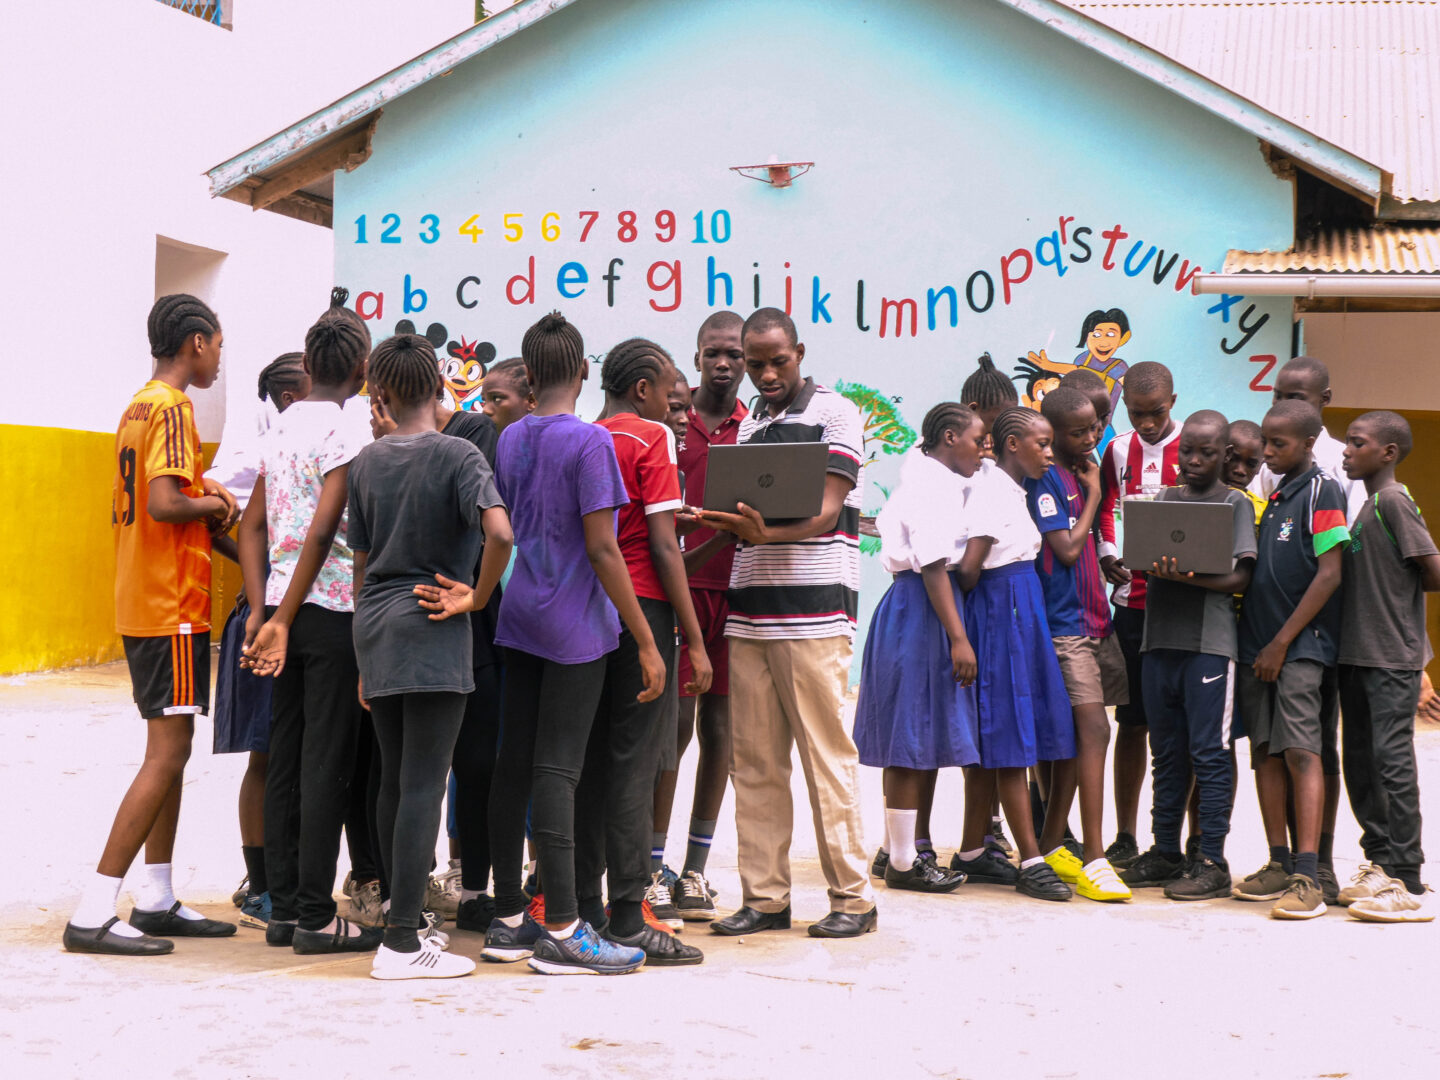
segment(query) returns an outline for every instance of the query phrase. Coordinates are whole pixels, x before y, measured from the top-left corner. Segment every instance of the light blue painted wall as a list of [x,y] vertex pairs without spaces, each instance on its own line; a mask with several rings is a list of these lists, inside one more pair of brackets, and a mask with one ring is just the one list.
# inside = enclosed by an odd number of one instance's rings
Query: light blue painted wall
[[[1203,407],[1259,419],[1269,396],[1249,388],[1265,365],[1251,357],[1290,354],[1288,302],[1244,299],[1213,314],[1217,300],[1172,287],[1185,262],[1218,270],[1227,249],[1287,246],[1293,234],[1290,184],[1275,179],[1260,157],[1255,139],[1046,28],[987,0],[881,6],[848,0],[679,4],[642,0],[584,2],[545,21],[385,109],[372,157],[362,168],[336,177],[336,279],[354,293],[384,293],[383,316],[373,325],[378,337],[391,332],[397,320],[443,323],[450,338],[493,343],[500,357],[516,354],[524,328],[550,308],[562,308],[598,358],[610,344],[635,334],[654,337],[685,363],[707,304],[707,257],[734,279],[734,308],[750,311],[753,266],[761,275],[761,303],[783,305],[786,273],[807,354],[805,369],[825,383],[836,379],[877,388],[913,429],[933,402],[956,396],[977,355],[986,349],[1007,369],[1033,349],[1071,360],[1082,320],[1091,309],[1122,307],[1131,320],[1133,339],[1120,355],[1130,362],[1161,359],[1176,371],[1179,413]],[[784,191],[729,172],[729,166],[765,161],[770,155],[816,161],[815,170]],[[1067,222],[1062,274],[1037,262],[1003,302],[1002,271]],[[919,335],[879,338],[882,297],[919,301]],[[728,210],[729,243],[693,244],[695,213]],[[647,286],[647,270],[657,262],[681,261],[680,308],[668,313],[674,290]],[[880,486],[894,480],[899,459],[875,445],[867,509],[881,504]],[[1138,240],[1133,269],[1153,245],[1179,257],[1162,286],[1152,281],[1158,255],[1128,277],[1123,260]],[[950,328],[948,300],[926,328],[926,290],[952,286],[960,295],[958,326]],[[970,275],[985,271],[997,289],[983,314],[971,312],[963,292]],[[589,281],[579,299],[561,299],[555,280],[562,263],[583,265]],[[534,304],[506,302],[506,283],[535,259]],[[873,607],[887,583],[875,560],[867,559],[862,615]],[[654,214],[671,209],[679,220],[670,244],[655,240]],[[1103,231],[1121,225],[1113,270],[1102,269]],[[617,239],[617,213],[637,213],[639,240]],[[1264,327],[1233,355],[1243,311]],[[624,260],[610,307],[602,275],[613,257]],[[423,311],[404,312],[405,277],[426,295]],[[829,295],[829,323],[812,311],[815,278]],[[502,215],[522,213],[520,242],[504,239]],[[385,214],[398,214],[400,243],[381,244]],[[472,213],[486,232],[475,242],[456,231]],[[864,280],[866,333],[856,323],[856,280]],[[579,211],[600,214],[586,242],[579,242]],[[557,211],[560,239],[540,235],[542,215]],[[366,215],[367,243],[357,245],[354,220]],[[1087,227],[1088,263],[1072,237]],[[434,213],[439,240],[422,244]]]

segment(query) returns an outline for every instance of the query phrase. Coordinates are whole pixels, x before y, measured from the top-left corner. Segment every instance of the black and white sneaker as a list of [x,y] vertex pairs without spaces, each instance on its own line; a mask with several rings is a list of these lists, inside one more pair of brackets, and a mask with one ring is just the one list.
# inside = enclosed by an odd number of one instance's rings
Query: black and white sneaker
[[714,901],[714,893],[705,877],[698,871],[686,870],[679,879],[674,900],[676,909],[683,921],[708,921],[714,919],[718,913]]
[[467,957],[446,952],[432,939],[426,939],[417,952],[397,952],[382,945],[376,953],[372,964],[371,977],[378,980],[398,980],[428,978],[454,978],[471,974],[476,968],[475,962]]

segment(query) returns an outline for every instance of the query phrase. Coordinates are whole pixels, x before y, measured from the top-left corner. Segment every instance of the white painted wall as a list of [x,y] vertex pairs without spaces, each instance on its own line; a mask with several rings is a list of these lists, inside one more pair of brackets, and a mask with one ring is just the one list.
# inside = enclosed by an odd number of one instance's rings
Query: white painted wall
[[1325,362],[1331,373],[1333,404],[1338,407],[1405,411],[1440,411],[1440,313],[1394,313],[1307,314],[1304,318],[1305,352]]
[[200,407],[202,438],[216,440],[224,413],[240,418],[256,406],[255,375],[277,353],[299,348],[305,329],[326,306],[333,273],[331,231],[209,197],[205,170],[473,24],[474,0],[248,0],[235,6],[234,30],[226,31],[152,0],[99,0],[86,4],[17,2],[0,5],[0,40],[6,41],[6,63],[0,66],[0,199],[5,225],[0,247],[0,306],[7,334],[0,361],[9,392],[0,398],[0,423],[111,431],[124,402],[151,372],[144,321],[155,295],[157,235],[225,254],[208,284],[225,331],[224,381]]

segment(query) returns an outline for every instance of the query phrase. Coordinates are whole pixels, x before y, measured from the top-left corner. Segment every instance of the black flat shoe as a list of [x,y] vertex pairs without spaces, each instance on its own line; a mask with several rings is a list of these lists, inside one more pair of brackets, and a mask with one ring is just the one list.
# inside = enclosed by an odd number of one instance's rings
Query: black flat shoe
[[872,861],[870,869],[871,876],[879,878],[883,878],[889,863],[889,852],[883,847],[878,849]]
[[1019,871],[1003,854],[998,848],[988,846],[983,849],[982,854],[974,859],[968,860],[963,859],[958,851],[952,857],[949,864],[951,870],[965,872],[969,884],[987,884],[1014,887],[1019,879]]
[[99,928],[81,928],[67,922],[62,938],[63,946],[68,952],[110,955],[139,956],[161,955],[171,953],[174,948],[173,941],[147,936],[132,938],[113,933],[110,928],[119,921],[118,917],[113,917]]
[[274,947],[291,947],[298,922],[294,920],[277,920],[273,918],[267,924],[265,937],[266,945]]
[[876,931],[878,920],[876,907],[872,907],[868,911],[861,913],[833,912],[811,925],[808,929],[809,936],[820,938],[850,938]]
[[931,893],[949,893],[960,887],[968,878],[964,872],[941,869],[935,861],[917,858],[909,870],[898,870],[892,862],[885,870],[884,880],[887,887]]
[[237,925],[205,918],[194,920],[183,917],[177,913],[182,904],[177,900],[167,911],[148,911],[137,908],[133,909],[128,920],[130,925],[148,935],[159,937],[204,937],[208,938],[232,936],[237,932]]
[[337,916],[335,932],[314,931],[296,927],[293,933],[292,946],[295,953],[305,955],[357,952],[372,952],[378,949],[383,939],[383,931],[378,928],[359,927],[360,933],[354,937],[349,935],[350,921]]
[[727,918],[710,922],[710,928],[712,932],[725,936],[738,936],[768,930],[788,930],[791,926],[791,910],[788,905],[779,912],[766,913],[744,906]]

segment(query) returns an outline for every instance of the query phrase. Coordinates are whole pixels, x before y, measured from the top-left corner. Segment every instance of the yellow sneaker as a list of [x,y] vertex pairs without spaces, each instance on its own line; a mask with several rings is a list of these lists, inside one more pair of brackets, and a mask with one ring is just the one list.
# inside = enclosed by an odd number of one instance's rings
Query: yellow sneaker
[[1060,879],[1064,883],[1073,885],[1078,882],[1083,872],[1083,862],[1062,845],[1044,856],[1045,861]]
[[1113,867],[1107,859],[1101,858],[1083,866],[1075,883],[1077,893],[1082,897],[1101,902],[1124,902],[1132,899],[1131,890],[1121,881]]

